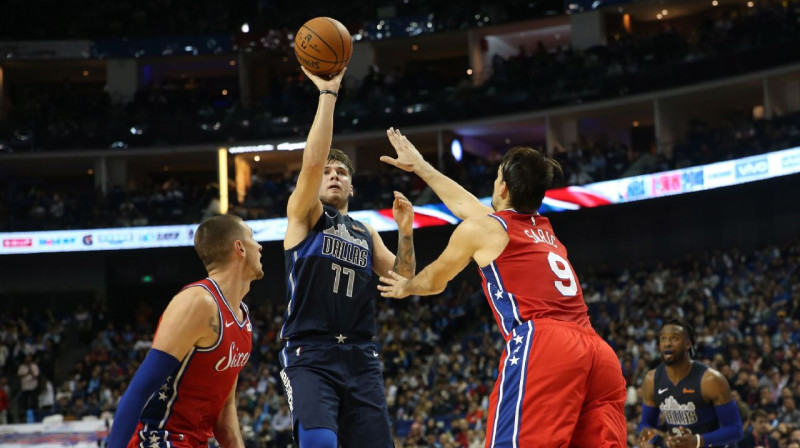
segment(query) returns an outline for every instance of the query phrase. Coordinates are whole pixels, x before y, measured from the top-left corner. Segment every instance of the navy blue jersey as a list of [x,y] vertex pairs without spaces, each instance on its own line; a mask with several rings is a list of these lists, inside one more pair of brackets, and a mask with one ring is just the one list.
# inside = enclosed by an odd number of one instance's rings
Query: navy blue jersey
[[333,207],[324,205],[322,215],[311,231],[301,243],[285,252],[288,304],[285,322],[280,335],[285,339],[318,335],[347,334],[371,338],[376,334],[374,300],[377,293],[377,286],[372,270],[373,244],[371,235],[365,225],[347,216],[342,215]]
[[[708,368],[705,364],[692,360],[692,366],[688,374],[674,386],[669,379],[663,364],[656,369],[654,379],[654,395],[668,432],[677,427],[685,427],[691,430],[692,434],[704,434],[719,429],[720,425],[712,402],[707,401],[702,397],[701,386],[701,379]],[[729,448],[736,447],[735,443],[724,446]]]

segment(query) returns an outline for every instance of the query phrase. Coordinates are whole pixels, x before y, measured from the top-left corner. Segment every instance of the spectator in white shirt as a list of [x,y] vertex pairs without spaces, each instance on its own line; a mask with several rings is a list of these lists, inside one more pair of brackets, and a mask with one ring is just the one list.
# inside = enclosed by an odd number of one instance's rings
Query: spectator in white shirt
[[22,393],[20,402],[24,409],[37,409],[37,396],[36,391],[38,384],[39,368],[30,355],[26,355],[25,360],[20,366],[17,373],[20,380],[20,386]]

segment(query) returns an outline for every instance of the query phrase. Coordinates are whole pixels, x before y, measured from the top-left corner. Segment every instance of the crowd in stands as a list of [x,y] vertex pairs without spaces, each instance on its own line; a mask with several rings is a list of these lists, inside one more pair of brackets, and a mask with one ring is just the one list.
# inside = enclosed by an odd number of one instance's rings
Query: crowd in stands
[[[476,85],[461,69],[444,71],[442,64],[451,65],[455,62],[439,61],[412,62],[403,67],[376,67],[360,80],[347,78],[340,96],[335,130],[342,133],[476,118],[585,102],[699,82],[794,62],[800,55],[794,50],[800,41],[799,0],[728,9],[721,13],[696,18],[691,25],[667,22],[661,27],[645,27],[609,39],[609,44],[580,51],[567,46],[546,49],[540,42],[521,47],[517,55],[506,58],[496,55],[487,62],[486,79]],[[82,89],[68,84],[51,86],[9,86],[7,119],[0,120],[0,146],[11,150],[126,147],[238,141],[306,135],[314,110],[303,105],[312,104],[316,90],[297,73],[291,76],[269,80],[268,92],[242,102],[239,97],[237,79],[202,80],[192,78],[143,83],[134,99],[126,103],[109,97],[100,84]]]
[[219,196],[217,184],[202,185],[194,183],[191,177],[170,177],[159,182],[151,178],[136,189],[124,190],[118,186],[112,187],[104,197],[93,185],[66,186],[43,182],[21,183],[10,195],[7,189],[0,190],[0,230],[51,230],[164,225],[199,222],[205,216],[210,216],[212,199]]
[[[673,317],[688,319],[697,331],[696,359],[710,364],[729,380],[749,434],[762,410],[766,415],[768,436],[787,448],[800,443],[800,242],[744,253],[732,247],[655,265],[632,265],[621,271],[599,270],[579,272],[594,328],[616,349],[628,386],[629,446],[636,446],[635,429],[641,410],[641,383],[645,373],[660,361],[656,336],[661,321]],[[347,132],[397,124],[456,119],[571,103],[650,90],[773,65],[772,54],[800,36],[797,0],[732,13],[687,33],[669,27],[655,35],[625,37],[589,51],[522,49],[517,57],[492,59],[490,77],[478,88],[465,79],[454,83],[405,68],[371,72],[367,78],[346,84],[336,129]],[[436,297],[389,302],[378,299],[379,344],[385,373],[388,404],[398,447],[482,447],[488,399],[503,346],[476,282],[460,281]],[[0,137],[12,135],[32,148],[106,147],[118,141],[124,146],[185,143],[305,133],[310,119],[295,104],[308,104],[313,94],[309,83],[292,77],[247,110],[236,99],[211,97],[202,89],[187,92],[156,85],[141,90],[132,103],[120,106],[100,91],[76,93],[70,85],[20,92],[9,119],[0,123]],[[143,306],[129,322],[112,321],[103,303],[82,304],[68,313],[17,308],[0,314],[0,422],[36,420],[57,412],[67,420],[111,417],[121,394],[147,351],[158,312]],[[127,191],[115,187],[104,197],[92,189],[63,189],[45,184],[0,191],[0,230],[37,230],[198,222],[213,201],[215,187],[172,178]],[[565,167],[565,182],[572,185],[700,164],[800,145],[800,126],[796,115],[767,121],[739,120],[719,129],[694,121],[686,138],[675,145],[670,159],[606,140],[581,141],[556,156]],[[146,36],[174,32],[191,34],[235,30],[245,15],[273,16],[277,2],[245,2],[239,11],[222,13],[210,2],[111,2],[99,9],[46,2],[40,8],[63,12],[25,21],[24,2],[15,0],[0,21],[4,38],[115,37],[131,32]],[[291,438],[291,424],[278,376],[279,331],[285,307],[281,301],[252,297],[254,352],[239,382],[239,411],[244,435],[250,447],[286,446]],[[389,207],[391,190],[402,190],[419,203],[434,200],[415,178],[397,173],[358,173],[352,209]],[[234,210],[250,219],[282,216],[294,180],[291,174],[254,174],[252,189]],[[480,196],[487,196],[496,160],[471,159],[448,167],[450,174]],[[56,357],[78,353],[72,367],[56,366]],[[465,26],[456,13],[448,29]],[[781,63],[799,52],[783,52]],[[420,2],[433,8],[439,1]]]
[[581,102],[594,98],[609,97],[651,90],[727,76],[735,72],[743,72],[767,65],[786,63],[797,59],[785,57],[784,45],[796,39],[800,30],[800,3],[796,2],[764,3],[758,7],[726,10],[723,14],[704,16],[694,24],[664,22],[663,26],[643,33],[620,34],[603,46],[599,46],[580,52],[565,48],[548,51],[541,43],[535,48],[522,47],[518,55],[505,59],[497,55],[492,61],[492,77],[484,87],[508,95],[507,103],[543,104]]
[[[196,223],[213,213],[219,189],[216,184],[200,182],[197,177],[171,176],[157,180],[151,179],[136,188],[126,190],[114,185],[105,197],[91,185],[75,188],[28,180],[12,189],[0,188],[0,230],[11,231],[96,228]],[[582,137],[568,148],[556,148],[554,156],[562,165],[564,175],[557,185],[577,185],[704,164],[800,146],[800,114],[791,114],[769,120],[758,120],[734,114],[724,126],[714,127],[699,121],[691,121],[686,139],[673,146],[672,154],[653,153],[651,149],[625,145],[605,138],[586,139]],[[440,201],[416,176],[386,167],[376,171],[357,171],[353,181],[356,192],[350,203],[350,210],[370,210],[390,207],[392,190],[403,191],[417,206]],[[277,173],[261,172],[256,170],[251,175],[251,186],[241,202],[230,188],[231,211],[246,219],[278,218],[284,216],[287,200],[296,182],[296,172]],[[499,158],[499,153],[485,159],[467,154],[459,164],[451,158],[446,160],[444,171],[479,197],[489,197]],[[206,181],[213,178],[213,172],[209,171]]]
[[108,4],[98,4],[84,0],[66,4],[51,0],[40,1],[35,8],[22,0],[10,0],[4,4],[7,12],[0,20],[0,40],[87,39],[132,38],[208,34],[232,34],[239,31],[242,23],[248,23],[252,32],[270,29],[294,29],[313,16],[310,11],[324,12],[325,16],[334,17],[357,31],[373,21],[398,17],[425,17],[433,23],[433,29],[438,31],[462,29],[487,24],[482,18],[489,16],[492,24],[537,17],[547,13],[563,13],[563,3],[559,1],[531,2],[519,0],[509,0],[501,7],[474,0],[455,3],[444,0],[386,0],[377,4],[369,2],[348,4],[318,0],[308,0],[301,9],[291,2],[263,0],[243,0],[230,5],[208,0],[195,1],[121,0]]
[[794,113],[767,120],[753,120],[748,111],[743,114],[730,114],[724,126],[712,126],[702,120],[690,120],[685,138],[673,145],[670,152],[658,153],[649,148],[633,145],[628,146],[605,138],[590,140],[581,138],[569,148],[555,153],[555,157],[561,164],[564,171],[564,182],[568,185],[578,185],[713,163],[800,146],[800,114]]
[[[657,340],[658,329],[665,319],[680,318],[692,323],[697,334],[694,358],[720,371],[729,382],[749,434],[756,418],[763,415],[766,426],[754,428],[779,442],[781,448],[800,442],[800,267],[800,241],[781,246],[767,246],[746,254],[734,248],[720,249],[654,265],[631,265],[621,270],[598,269],[579,272],[593,326],[616,351],[629,388],[625,410],[629,428],[629,447],[637,446],[634,432],[641,413],[641,383],[646,372],[660,362]],[[398,447],[481,447],[489,397],[503,345],[476,279],[463,278],[452,283],[440,296],[399,301],[377,300],[378,341],[384,372],[388,405]],[[141,303],[134,315],[121,322],[112,321],[103,302],[81,305],[64,315],[47,310],[6,311],[0,318],[0,405],[18,410],[7,419],[24,422],[29,406],[33,420],[58,412],[67,420],[111,416],[125,387],[149,348],[155,319],[160,312]],[[278,357],[281,343],[278,336],[285,309],[283,300],[249,296],[254,340],[253,354],[238,383],[238,408],[244,436],[249,447],[285,447],[291,439],[291,422],[281,388]],[[73,368],[54,372],[54,359],[73,352]]]
[[236,29],[237,23],[254,9],[255,1],[244,1],[229,5],[207,0],[190,2],[185,0],[162,1],[154,0],[135,1],[127,0],[109,3],[98,3],[86,0],[75,1],[68,4],[50,0],[39,3],[35,8],[23,0],[11,0],[4,3],[7,13],[0,21],[2,40],[86,39],[124,38],[229,33]]

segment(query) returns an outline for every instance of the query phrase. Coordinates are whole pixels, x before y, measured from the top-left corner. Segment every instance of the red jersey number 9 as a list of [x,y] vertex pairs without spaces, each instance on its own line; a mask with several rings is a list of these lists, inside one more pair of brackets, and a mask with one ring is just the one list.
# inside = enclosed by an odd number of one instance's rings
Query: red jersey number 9
[[564,296],[576,296],[578,289],[578,285],[576,281],[575,276],[568,262],[564,258],[553,252],[549,252],[548,259],[549,265],[552,271],[561,281],[555,281],[554,284],[557,290]]

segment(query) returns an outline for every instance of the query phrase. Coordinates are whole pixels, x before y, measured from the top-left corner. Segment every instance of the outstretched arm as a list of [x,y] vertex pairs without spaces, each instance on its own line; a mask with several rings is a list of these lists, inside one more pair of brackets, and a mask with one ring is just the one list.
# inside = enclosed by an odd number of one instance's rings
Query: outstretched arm
[[461,222],[452,235],[448,245],[440,256],[417,275],[409,279],[399,275],[394,272],[390,272],[388,277],[383,276],[379,279],[383,285],[377,286],[383,297],[404,298],[410,295],[432,295],[442,292],[447,284],[451,280],[466,267],[478,249],[483,232],[481,226],[471,220]]
[[315,75],[302,68],[307,77],[313,82],[320,92],[316,114],[306,141],[301,168],[295,189],[289,197],[287,207],[288,226],[284,241],[284,248],[291,248],[304,239],[322,212],[322,205],[319,199],[319,191],[322,181],[322,176],[332,142],[333,118],[336,97],[334,93],[338,92],[346,68],[329,80]]
[[415,252],[413,242],[413,222],[414,216],[413,205],[401,192],[394,191],[393,214],[398,227],[398,244],[397,255],[393,254],[384,244],[381,237],[372,227],[368,226],[373,238],[374,245],[373,272],[384,278],[392,270],[403,276],[410,277],[414,275],[416,270]]
[[488,214],[494,212],[491,208],[484,205],[472,194],[457,183],[434,168],[430,163],[426,162],[414,145],[398,130],[391,128],[386,132],[390,142],[398,154],[396,159],[388,156],[382,156],[379,160],[406,171],[416,173],[431,188],[454,215],[463,220],[472,217]]

